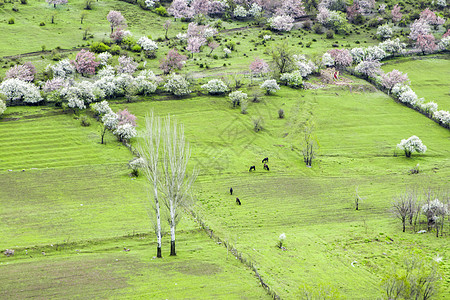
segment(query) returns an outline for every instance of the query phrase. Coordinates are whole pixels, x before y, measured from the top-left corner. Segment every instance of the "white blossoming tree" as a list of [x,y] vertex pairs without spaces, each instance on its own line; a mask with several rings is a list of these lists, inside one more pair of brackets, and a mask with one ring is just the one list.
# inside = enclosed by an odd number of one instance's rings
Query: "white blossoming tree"
[[185,78],[180,75],[174,74],[170,74],[167,78],[166,84],[164,86],[165,90],[177,96],[182,96],[190,94],[191,90],[189,88],[189,83]]
[[233,91],[235,92],[231,92],[228,96],[231,102],[233,108],[234,108],[242,103],[242,101],[247,99],[248,97],[249,96],[245,93],[241,91]]
[[225,93],[229,90],[228,87],[222,80],[218,79],[213,79],[208,82],[208,83],[201,86],[204,89],[208,90],[208,93],[212,95],[220,95]]
[[270,93],[273,93],[280,89],[279,85],[277,84],[276,80],[272,79],[270,79],[265,81],[260,85],[260,89],[261,88],[265,90],[267,95],[270,95]]
[[397,146],[397,148],[404,151],[406,157],[411,157],[412,153],[416,152],[419,153],[425,153],[427,149],[427,148],[417,136],[414,135],[407,139],[402,139],[402,140]]

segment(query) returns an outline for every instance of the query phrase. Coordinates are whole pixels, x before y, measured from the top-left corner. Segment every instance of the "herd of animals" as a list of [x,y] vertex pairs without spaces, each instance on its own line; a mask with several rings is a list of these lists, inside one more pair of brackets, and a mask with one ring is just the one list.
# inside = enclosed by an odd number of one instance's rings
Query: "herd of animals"
[[[268,157],[265,157],[262,161],[263,165],[263,169],[267,171],[269,171],[270,170],[268,165],[267,164],[269,160]],[[250,167],[249,172],[253,171],[257,170],[256,169],[255,165],[254,165]],[[236,203],[237,205],[241,205],[241,202],[239,198],[237,196],[236,199]],[[231,186],[230,191],[230,195],[233,195],[233,189]]]

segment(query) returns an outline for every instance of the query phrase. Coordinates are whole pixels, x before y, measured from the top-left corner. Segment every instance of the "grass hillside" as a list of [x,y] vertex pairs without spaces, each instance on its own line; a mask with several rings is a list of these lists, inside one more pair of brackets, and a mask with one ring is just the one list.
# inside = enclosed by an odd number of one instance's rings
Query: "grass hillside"
[[[402,232],[402,222],[392,214],[392,200],[406,190],[414,190],[424,205],[427,191],[434,191],[445,205],[449,205],[450,169],[450,137],[448,129],[376,89],[366,81],[350,75],[350,69],[341,68],[339,77],[329,83],[323,73],[322,54],[328,50],[370,46],[380,43],[376,36],[377,26],[385,22],[393,27],[392,37],[407,41],[409,22],[420,17],[424,3],[402,3],[403,21],[393,24],[390,15],[394,2],[386,0],[384,9],[378,2],[371,13],[340,29],[349,33],[342,35],[318,24],[297,22],[291,32],[268,31],[269,25],[250,18],[242,20],[225,15],[222,19],[204,19],[198,15],[193,19],[218,29],[217,35],[208,41],[219,43],[213,52],[206,44],[200,52],[190,53],[183,38],[175,38],[178,33],[186,33],[189,23],[142,9],[132,1],[93,1],[91,9],[85,10],[86,0],[70,0],[68,4],[54,7],[43,0],[16,2],[0,0],[0,82],[10,67],[30,61],[35,65],[37,72],[34,82],[45,100],[33,106],[8,106],[0,122],[0,250],[14,249],[14,256],[0,255],[0,299],[46,298],[57,299],[105,298],[134,299],[325,299],[385,299],[385,284],[404,274],[411,265],[422,265],[421,274],[436,270],[437,285],[432,299],[450,299],[449,218],[444,219],[443,231],[438,238],[422,213],[417,225],[407,224],[406,232]],[[90,109],[67,108],[70,100],[92,105],[85,97],[91,86],[86,82],[77,88],[75,82],[98,80],[100,75],[72,74],[62,86],[71,85],[71,93],[43,91],[44,82],[53,76],[45,67],[64,58],[73,59],[81,48],[89,48],[93,42],[103,42],[116,48],[109,63],[112,71],[117,66],[121,55],[131,56],[137,64],[137,71],[152,70],[158,78],[139,79],[142,84],[159,86],[147,96],[137,96],[132,87],[139,81],[122,76],[120,84],[108,76],[108,83],[126,86],[107,99],[112,110],[126,109],[137,117],[137,132],[141,133],[150,112],[162,117],[169,115],[183,125],[192,152],[189,168],[199,170],[193,190],[194,205],[182,213],[176,234],[177,256],[169,256],[170,236],[167,215],[163,215],[162,259],[157,259],[152,201],[145,176],[133,177],[128,166],[140,141],[139,135],[124,145],[109,130],[101,144],[101,125]],[[412,88],[418,96],[439,104],[439,109],[450,110],[450,62],[448,52],[429,56],[413,56],[382,61],[385,72],[397,69],[408,74]],[[271,76],[278,79],[270,49],[285,44],[286,57],[294,59],[294,54],[304,54],[318,69],[304,78],[303,89],[284,87],[270,95],[264,94],[259,85]],[[179,73],[191,83],[189,95],[177,98],[163,88],[167,78],[158,65],[172,47],[189,57]],[[249,94],[248,109],[232,108],[228,95],[212,96],[201,86],[212,79],[222,79],[231,91],[237,89]],[[115,44],[110,39],[110,25],[105,16],[112,10],[121,11],[133,36],[129,41]],[[426,153],[407,156],[396,147],[400,140],[417,135],[427,147]],[[304,126],[311,126],[317,149],[311,168],[305,165],[303,156]],[[250,76],[249,64],[257,57],[263,58],[274,71],[262,76]],[[158,48],[153,58],[136,46],[136,39],[146,36],[157,42]],[[446,31],[447,22],[429,28],[437,38]],[[255,132],[254,119],[262,119],[262,130]],[[172,20],[166,40],[163,23]],[[295,68],[304,70],[313,66],[293,63]],[[264,170],[262,160],[266,157],[271,171]],[[104,100],[98,91],[93,91],[95,101]],[[449,13],[446,7],[437,14],[445,18]],[[6,104],[22,101],[11,96]],[[224,47],[235,49],[225,56]],[[355,198],[359,200],[359,210],[355,209]]]
[[433,58],[409,59],[401,59],[394,61],[390,61],[383,66],[383,70],[386,72],[392,71],[392,69],[396,69],[404,73],[407,73],[411,83],[411,87],[419,97],[423,97],[427,101],[433,101],[437,103],[439,109],[450,111],[450,88],[448,84],[448,78],[450,78],[450,61],[447,56],[442,56],[437,59]]
[[[222,247],[217,245],[199,230],[193,220],[187,217],[182,219],[177,241],[179,254],[176,258],[169,258],[168,248],[163,249],[164,260],[153,260],[156,246],[152,233],[152,226],[147,214],[149,207],[144,182],[129,177],[126,165],[131,156],[128,150],[108,135],[106,145],[101,145],[95,123],[90,127],[80,127],[80,121],[53,108],[12,107],[0,122],[1,160],[0,180],[3,184],[0,193],[1,207],[0,218],[2,222],[0,233],[3,238],[0,248],[15,248],[14,260],[2,255],[0,259],[0,267],[3,285],[0,294],[2,298],[17,298],[34,297],[37,288],[41,297],[59,298],[104,297],[130,297],[171,298],[188,297],[192,294],[199,297],[227,299],[230,295],[234,298],[248,299],[254,297],[265,298],[266,294],[252,274]],[[125,246],[130,252],[123,251]]]
[[[351,94],[347,88],[303,91],[283,89],[274,96],[266,97],[262,103],[251,104],[248,116],[231,109],[224,97],[199,97],[192,99],[165,101],[146,101],[115,106],[130,109],[142,123],[145,112],[152,110],[161,115],[172,114],[185,125],[187,136],[193,147],[194,160],[202,167],[197,187],[199,210],[206,221],[217,233],[231,241],[252,260],[256,261],[260,272],[274,289],[287,298],[298,297],[302,285],[317,287],[329,283],[345,298],[364,299],[381,294],[379,279],[394,266],[402,262],[405,254],[403,249],[413,241],[410,253],[421,253],[429,260],[437,254],[448,255],[445,245],[446,239],[437,239],[431,235],[415,236],[411,233],[401,234],[401,223],[393,219],[389,211],[392,198],[409,186],[424,188],[429,185],[442,188],[449,185],[448,172],[450,164],[448,131],[414,111],[397,103],[380,92],[367,92],[370,88],[355,80]],[[300,153],[298,126],[309,117],[315,120],[320,148],[319,156],[311,169],[305,167]],[[401,152],[394,156],[396,144],[412,134],[418,135],[428,147],[428,153],[407,160]],[[249,119],[256,115],[264,116],[267,128],[259,133],[252,132]],[[353,209],[353,200],[356,186],[365,199],[359,212]],[[287,234],[287,252],[282,252],[274,246],[281,232]],[[230,186],[244,204],[239,208],[228,193]],[[270,173],[262,170],[261,158],[269,156]],[[408,170],[420,163],[421,174],[409,175]],[[286,119],[277,119],[277,110],[280,106],[286,110]],[[257,165],[256,173],[247,172],[250,165]],[[356,268],[351,265],[352,261],[358,261]],[[340,277],[339,284],[332,279]],[[444,296],[450,292],[444,288]],[[391,244],[388,237],[396,241]]]

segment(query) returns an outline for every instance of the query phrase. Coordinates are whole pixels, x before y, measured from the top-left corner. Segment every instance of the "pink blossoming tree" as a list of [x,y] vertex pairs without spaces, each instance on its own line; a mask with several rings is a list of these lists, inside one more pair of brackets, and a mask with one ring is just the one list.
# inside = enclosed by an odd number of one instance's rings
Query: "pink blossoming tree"
[[160,65],[160,69],[163,70],[164,74],[169,74],[171,71],[176,70],[180,70],[184,65],[187,59],[188,58],[184,55],[179,54],[177,50],[175,49],[170,49],[166,57],[161,61]]
[[396,84],[400,83],[404,83],[408,81],[408,77],[407,74],[403,74],[403,73],[395,69],[390,72],[383,74],[381,84],[390,91]]
[[345,49],[334,49],[327,51],[334,60],[336,67],[347,67],[351,65],[353,61],[352,56],[349,50]]
[[417,49],[419,49],[423,54],[427,53],[431,53],[435,51],[437,49],[437,45],[436,45],[434,36],[431,34],[426,34],[424,35],[420,34],[417,38],[415,45]]
[[18,79],[28,82],[30,82],[34,80],[34,76],[36,73],[36,69],[32,63],[30,62],[26,62],[25,64],[21,65],[16,65],[12,67],[7,71],[5,75],[5,79],[15,78]]
[[400,11],[402,7],[397,4],[395,4],[391,11],[391,17],[393,22],[398,22],[402,19],[403,15]]
[[68,0],[46,0],[46,2],[53,5],[54,7],[55,9],[56,7],[56,5],[64,4],[68,3]]
[[120,26],[121,28],[125,28],[126,26],[126,21],[124,17],[122,16],[121,12],[112,10],[108,13],[107,18],[107,19],[110,23],[111,31],[112,34],[114,30],[114,29]]
[[92,75],[96,74],[95,73],[95,69],[99,64],[99,62],[95,62],[95,54],[87,50],[83,49],[76,55],[76,59],[72,62],[78,72],[82,74],[83,76],[87,74]]

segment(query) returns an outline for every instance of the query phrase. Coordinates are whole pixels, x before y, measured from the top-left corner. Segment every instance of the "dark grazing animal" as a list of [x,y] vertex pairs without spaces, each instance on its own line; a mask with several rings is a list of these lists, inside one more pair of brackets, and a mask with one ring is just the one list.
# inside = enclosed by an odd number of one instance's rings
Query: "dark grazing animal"
[[231,186],[230,191],[230,195],[234,194],[233,193],[233,188]]
[[266,164],[264,164],[263,168],[268,171],[269,171],[269,166]]
[[254,172],[256,170],[255,166],[251,166],[249,170],[249,172],[253,170]]
[[268,157],[267,157],[263,159],[262,162],[263,163],[267,163],[269,161]]
[[240,202],[239,198],[236,198],[236,204],[241,205],[241,200]]

